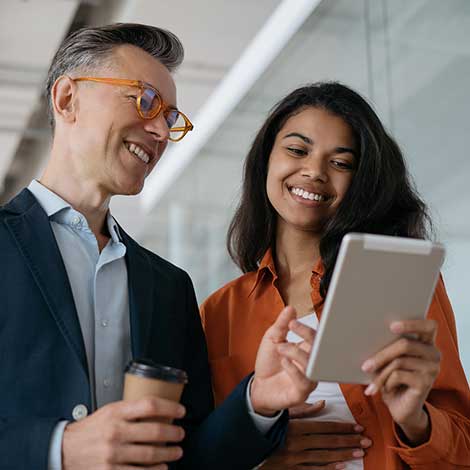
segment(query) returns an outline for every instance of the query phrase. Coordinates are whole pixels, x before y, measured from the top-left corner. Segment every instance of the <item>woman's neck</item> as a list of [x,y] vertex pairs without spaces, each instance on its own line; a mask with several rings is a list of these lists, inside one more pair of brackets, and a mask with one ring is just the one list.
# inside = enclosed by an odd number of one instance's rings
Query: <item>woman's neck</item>
[[303,273],[311,273],[312,268],[316,263],[320,256],[319,243],[320,245],[320,235],[314,232],[299,230],[283,224],[279,224],[276,235],[276,242],[275,253],[276,267],[279,277],[286,279],[291,279]]
[[311,284],[312,268],[319,258],[319,238],[315,233],[292,229],[291,227],[278,227],[276,239],[276,252],[274,255],[278,277],[277,286],[278,290],[286,305],[291,305],[296,309],[297,317],[301,317],[311,312],[313,308],[311,296]]

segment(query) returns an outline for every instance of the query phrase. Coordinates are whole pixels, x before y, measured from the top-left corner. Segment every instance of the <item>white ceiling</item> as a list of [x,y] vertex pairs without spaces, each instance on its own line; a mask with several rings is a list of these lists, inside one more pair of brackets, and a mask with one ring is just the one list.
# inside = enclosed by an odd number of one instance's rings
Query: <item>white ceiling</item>
[[[0,146],[2,150],[0,158],[0,195],[3,188],[4,178],[9,168],[40,94],[47,67],[58,44],[68,29],[77,8],[77,1],[56,1],[3,1],[0,6]],[[51,27],[52,18],[55,26]]]

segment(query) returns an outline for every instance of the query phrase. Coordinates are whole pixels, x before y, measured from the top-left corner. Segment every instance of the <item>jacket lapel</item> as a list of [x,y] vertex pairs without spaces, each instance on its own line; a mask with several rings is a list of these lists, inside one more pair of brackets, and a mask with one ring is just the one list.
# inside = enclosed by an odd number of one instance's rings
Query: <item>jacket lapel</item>
[[133,358],[141,358],[148,357],[148,349],[151,330],[154,307],[154,275],[149,257],[141,247],[119,227],[126,248],[126,261],[128,272],[129,300],[130,313],[131,343]]
[[13,214],[5,220],[6,224],[18,247],[49,309],[66,341],[75,352],[88,378],[86,356],[83,339],[74,301],[70,285],[64,264],[47,215],[32,194],[28,190],[24,190],[5,208]]

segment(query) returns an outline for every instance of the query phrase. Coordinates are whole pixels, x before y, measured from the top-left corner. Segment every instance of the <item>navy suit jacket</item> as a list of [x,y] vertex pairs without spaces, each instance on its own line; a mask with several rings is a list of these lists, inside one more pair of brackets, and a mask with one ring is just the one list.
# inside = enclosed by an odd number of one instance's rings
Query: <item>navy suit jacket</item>
[[[0,210],[0,470],[46,470],[51,432],[59,420],[72,420],[72,410],[79,403],[91,410],[91,398],[84,344],[71,290],[64,264],[46,213],[31,193],[26,189]],[[265,437],[258,432],[246,408],[246,378],[223,404],[213,411],[213,400],[205,340],[199,317],[197,304],[191,280],[185,272],[140,246],[122,230],[123,241],[127,248],[126,261],[128,270],[132,353],[134,358],[145,357],[160,363],[186,370],[190,379],[181,399],[188,413],[181,423],[186,430],[183,459],[171,467],[189,469],[249,469],[256,465],[280,444],[285,435],[287,416],[283,417]]]

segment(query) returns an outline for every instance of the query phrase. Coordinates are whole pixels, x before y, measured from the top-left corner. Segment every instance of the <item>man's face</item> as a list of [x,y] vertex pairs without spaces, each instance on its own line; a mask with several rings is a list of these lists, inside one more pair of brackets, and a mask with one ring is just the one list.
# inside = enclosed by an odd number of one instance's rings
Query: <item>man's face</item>
[[[125,195],[137,194],[142,190],[145,179],[153,169],[167,146],[169,133],[164,116],[160,114],[150,120],[144,120],[139,116],[136,106],[136,98],[139,92],[138,88],[89,82],[75,82],[77,87],[76,115],[70,144],[74,167],[78,170],[80,177],[110,195],[120,194]],[[176,107],[176,90],[174,82],[167,68],[143,50],[130,45],[116,47],[109,66],[95,72],[92,76],[137,80],[147,82],[158,90],[164,102]]]

